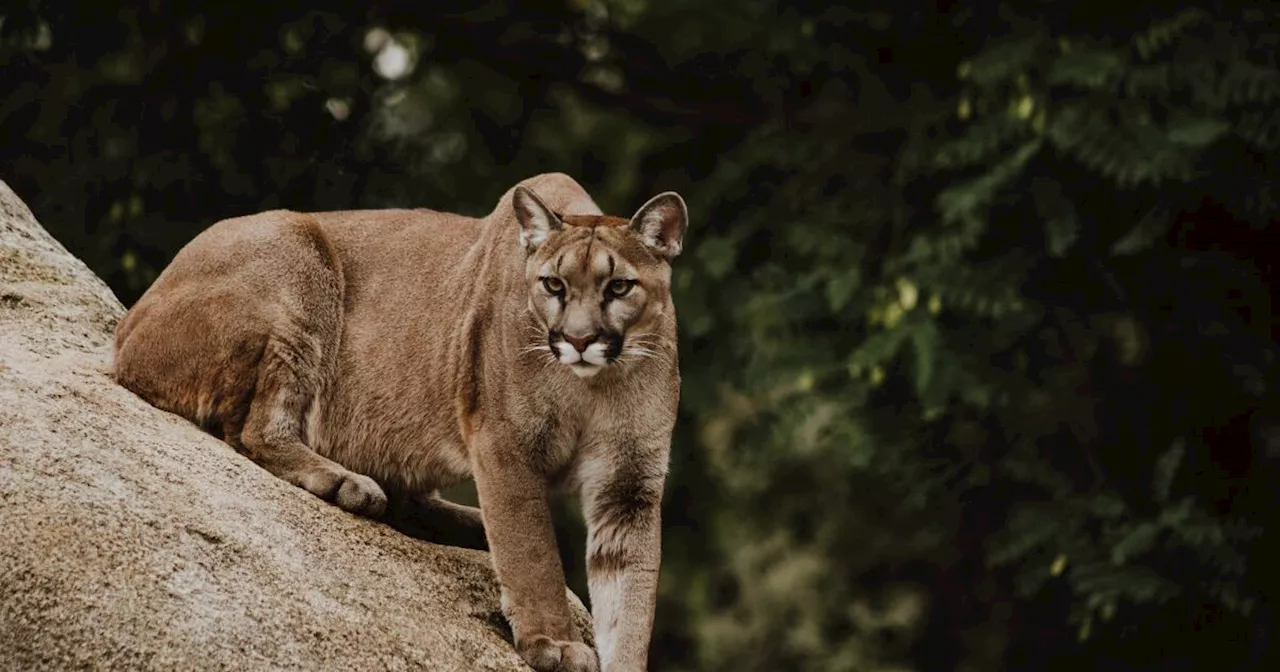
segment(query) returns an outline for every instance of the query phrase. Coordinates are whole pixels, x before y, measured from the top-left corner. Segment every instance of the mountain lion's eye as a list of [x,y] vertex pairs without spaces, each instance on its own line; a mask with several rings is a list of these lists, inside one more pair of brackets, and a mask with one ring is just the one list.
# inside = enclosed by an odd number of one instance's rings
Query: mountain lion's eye
[[552,294],[559,294],[565,290],[564,284],[560,279],[551,277],[544,277],[542,280],[544,286],[547,291]]
[[635,283],[635,280],[619,279],[614,279],[609,282],[607,289],[608,293],[614,297],[621,297],[629,293]]

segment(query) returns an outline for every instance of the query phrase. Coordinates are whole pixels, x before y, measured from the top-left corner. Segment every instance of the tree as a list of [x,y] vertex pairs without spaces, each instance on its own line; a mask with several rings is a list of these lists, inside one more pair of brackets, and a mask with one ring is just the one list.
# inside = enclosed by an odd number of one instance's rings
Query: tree
[[[1256,9],[1233,14],[1192,9],[1107,36],[1080,16],[1014,16],[993,42],[956,68],[959,87],[936,86],[953,112],[941,116],[923,93],[886,118],[905,120],[895,161],[889,162],[851,118],[867,115],[865,101],[838,111],[801,141],[786,129],[740,148],[739,163],[775,169],[749,199],[731,191],[725,199],[751,208],[733,213],[734,232],[701,247],[701,276],[751,278],[732,289],[708,286],[703,301],[682,296],[711,334],[738,334],[732,345],[691,342],[724,392],[702,388],[704,442],[713,457],[712,477],[726,493],[718,547],[728,565],[703,582],[737,587],[703,614],[707,669],[869,669],[864,639],[886,624],[859,609],[858,598],[899,577],[925,583],[934,606],[920,643],[925,667],[1061,669],[1122,661],[1130,669],[1214,663],[1216,669],[1250,669],[1271,652],[1264,633],[1272,627],[1258,540],[1277,503],[1265,485],[1274,475],[1275,391],[1264,382],[1276,359],[1271,273],[1258,246],[1273,239],[1275,169],[1255,159],[1275,149],[1277,72],[1264,47],[1273,40],[1271,15]],[[860,94],[875,101],[875,81],[864,77]]]

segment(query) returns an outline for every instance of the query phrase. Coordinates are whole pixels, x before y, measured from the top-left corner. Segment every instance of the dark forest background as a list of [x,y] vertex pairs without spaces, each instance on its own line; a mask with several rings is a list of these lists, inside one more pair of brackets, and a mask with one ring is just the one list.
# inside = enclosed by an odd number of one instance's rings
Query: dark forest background
[[[1271,3],[805,1],[571,0],[544,3],[435,1],[103,2],[11,0],[0,14],[0,175],[28,202],[41,222],[131,304],[183,243],[217,219],[280,206],[302,210],[420,206],[482,215],[512,183],[540,171],[568,171],[609,211],[626,216],[659,190],[679,190],[691,209],[685,253],[674,265],[685,393],[665,507],[664,563],[652,669],[744,671],[1277,670],[1274,523],[1280,498],[1280,386],[1277,382],[1277,147],[1280,143],[1280,14]],[[569,502],[559,514],[563,558],[582,597],[582,526]]]

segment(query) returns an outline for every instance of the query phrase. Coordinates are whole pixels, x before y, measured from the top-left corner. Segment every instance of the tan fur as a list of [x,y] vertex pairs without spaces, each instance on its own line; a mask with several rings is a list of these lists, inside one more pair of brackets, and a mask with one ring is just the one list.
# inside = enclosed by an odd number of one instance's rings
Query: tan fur
[[[308,213],[274,211],[217,222],[185,246],[116,328],[115,379],[153,404],[195,421],[276,475],[350,511],[380,518],[400,501],[482,535],[492,555],[518,652],[537,670],[644,670],[654,613],[660,551],[659,511],[679,393],[675,311],[669,294],[670,262],[679,252],[686,216],[683,200],[671,193],[655,197],[630,220],[605,216],[581,187],[565,174],[543,174],[508,190],[491,213],[480,220],[426,209]],[[547,501],[553,488],[579,492],[589,527],[587,562],[599,661],[572,626]],[[436,491],[473,475],[480,495],[481,512],[437,499]],[[620,340],[590,340],[594,333],[621,335]]]

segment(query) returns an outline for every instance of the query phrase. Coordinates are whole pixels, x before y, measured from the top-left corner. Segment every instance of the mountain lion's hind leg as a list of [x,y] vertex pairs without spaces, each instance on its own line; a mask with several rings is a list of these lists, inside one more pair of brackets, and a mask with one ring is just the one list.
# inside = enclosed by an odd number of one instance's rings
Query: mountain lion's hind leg
[[252,460],[276,476],[333,503],[350,512],[376,518],[383,514],[388,500],[380,486],[369,477],[353,472],[311,450],[303,441],[303,420],[308,405],[320,386],[317,376],[319,367],[311,366],[308,355],[330,344],[315,348],[306,343],[289,344],[273,336],[266,346],[260,367],[258,383],[240,439],[243,449]]
[[260,313],[266,318],[262,355],[257,366],[256,381],[237,447],[248,457],[274,475],[348,511],[376,518],[383,515],[388,499],[380,486],[371,478],[353,472],[313,451],[308,444],[306,418],[312,404],[321,403],[337,377],[337,357],[343,325],[343,280],[339,262],[320,230],[306,217],[280,225],[274,257],[244,270],[247,290],[269,298],[268,308]]

